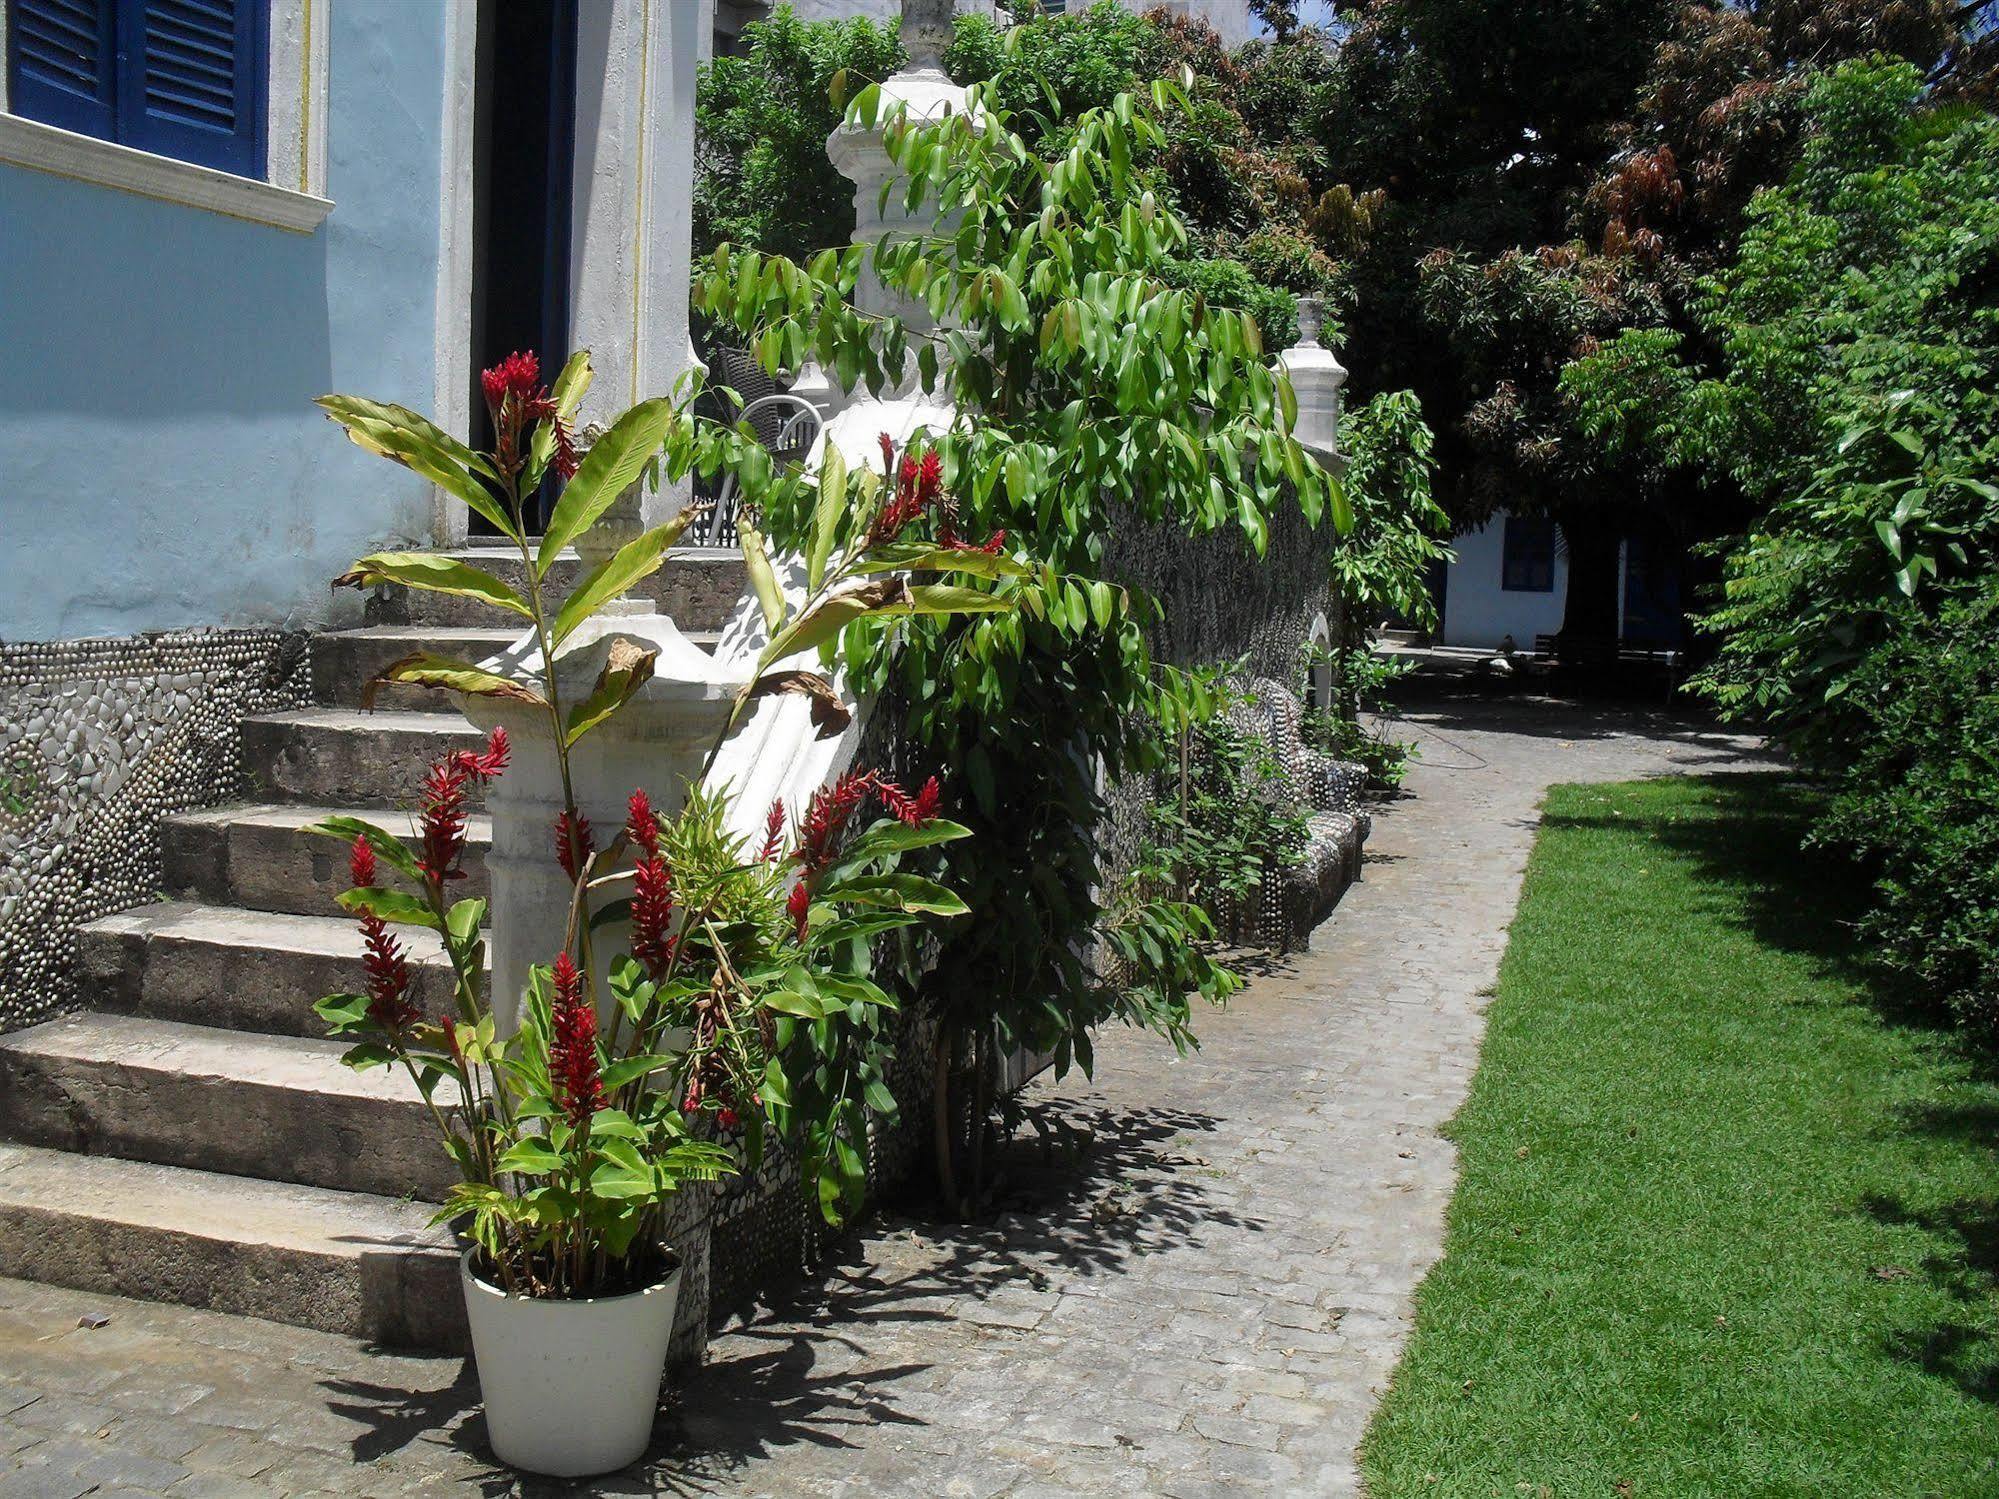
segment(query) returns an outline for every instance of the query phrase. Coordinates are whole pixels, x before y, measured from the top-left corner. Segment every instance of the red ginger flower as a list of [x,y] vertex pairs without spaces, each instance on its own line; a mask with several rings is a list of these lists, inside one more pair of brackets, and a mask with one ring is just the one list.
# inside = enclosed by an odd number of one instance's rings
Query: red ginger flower
[[497,412],[508,396],[527,401],[540,387],[540,375],[538,357],[530,351],[516,351],[503,359],[499,365],[482,371],[481,378],[482,389],[489,406]]
[[806,940],[811,896],[807,881],[802,877],[792,888],[787,900],[786,909],[794,923],[796,936],[801,943]]
[[465,1060],[463,1050],[457,1034],[457,1025],[454,1017],[447,1015],[442,1018],[441,1027],[448,1051],[456,1063],[463,1067]]
[[659,830],[658,819],[644,789],[636,789],[628,800],[627,836],[648,857],[658,856],[659,852]]
[[671,868],[663,856],[655,854],[641,861],[636,868],[631,919],[633,956],[654,980],[661,979],[671,967],[678,949],[678,940],[671,930],[674,910]]
[[420,1012],[407,996],[410,978],[406,960],[399,944],[382,919],[373,912],[365,910],[360,913],[360,924],[364,937],[364,966],[369,1004],[368,1019],[381,1030],[392,1033],[400,1032],[418,1019]]
[[573,1127],[584,1128],[593,1114],[606,1105],[600,1072],[597,1042],[597,1021],[594,1007],[582,997],[580,975],[566,950],[556,958],[553,969],[552,1033],[550,1043],[550,1071],[557,1101]]
[[932,775],[914,798],[893,782],[879,779],[877,785],[881,799],[893,816],[910,828],[921,827],[936,819],[941,805],[941,786],[937,777]]
[[465,845],[467,812],[466,799],[472,783],[489,781],[504,770],[511,750],[504,728],[494,729],[483,751],[454,750],[434,761],[427,771],[421,788],[419,865],[426,879],[437,884],[464,877],[459,862]]
[[848,771],[839,776],[832,786],[817,789],[809,801],[804,821],[803,836],[797,855],[808,871],[815,872],[830,862],[840,834],[875,784],[873,774]]
[[579,463],[571,428],[561,416],[547,389],[541,384],[539,361],[532,352],[518,351],[481,373],[481,386],[492,417],[496,435],[496,456],[502,469],[510,473],[519,466],[521,433],[541,422],[552,423],[554,444],[551,465],[564,480],[573,475]]
[[759,853],[759,861],[767,864],[776,862],[781,853],[786,823],[786,811],[782,798],[773,799],[766,821],[766,837]]
[[573,815],[567,809],[558,815],[554,831],[557,860],[573,886],[595,851],[592,828],[586,816],[579,812]]
[[352,884],[357,887],[371,887],[375,885],[377,876],[376,852],[365,836],[357,834],[350,851],[350,872]]

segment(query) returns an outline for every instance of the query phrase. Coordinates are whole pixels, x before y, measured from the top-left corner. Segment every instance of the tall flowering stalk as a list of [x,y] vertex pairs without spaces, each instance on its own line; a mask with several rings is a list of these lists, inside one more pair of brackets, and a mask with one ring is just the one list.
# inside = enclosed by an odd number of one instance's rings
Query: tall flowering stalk
[[[362,991],[319,1004],[354,1066],[401,1064],[415,1080],[463,1176],[439,1215],[463,1224],[486,1270],[510,1290],[550,1297],[609,1294],[646,1278],[673,1191],[757,1158],[769,1129],[795,1143],[821,1209],[836,1220],[859,1199],[869,1117],[894,1110],[886,1082],[895,999],[870,978],[865,946],[879,932],[964,910],[948,889],[894,866],[906,854],[964,833],[943,818],[937,779],[912,793],[874,772],[852,770],[812,795],[794,825],[780,799],[754,848],[729,833],[726,798],[695,783],[679,813],[662,818],[644,788],[632,792],[623,825],[607,845],[577,802],[570,751],[649,678],[650,654],[620,643],[583,704],[565,704],[557,668],[564,642],[602,601],[627,591],[662,563],[686,515],[625,545],[556,607],[546,596],[553,562],[654,461],[682,473],[701,452],[730,454],[736,434],[694,437],[695,423],[666,401],[640,402],[579,453],[571,425],[591,372],[579,354],[546,386],[538,359],[522,352],[481,374],[495,446],[477,453],[402,408],[335,396],[320,402],[359,445],[407,464],[461,498],[514,544],[526,585],[520,588],[458,559],[378,552],[341,580],[358,586],[391,583],[478,598],[524,620],[540,656],[532,684],[423,652],[391,665],[379,679],[499,698],[545,718],[561,792],[549,852],[571,889],[568,919],[549,965],[534,969],[515,1034],[501,1035],[485,992],[484,900],[461,897],[473,794],[506,770],[513,747],[498,728],[481,747],[440,755],[421,776],[410,843],[354,818],[324,818],[314,829],[347,841],[354,886],[340,898],[363,928]],[[906,581],[909,556],[925,571],[974,566],[987,578],[1017,566],[994,550],[961,564],[937,453],[888,449],[891,476],[847,489],[836,458],[819,477],[823,507],[847,532],[815,550],[807,599],[789,609],[749,526],[743,548],[771,636],[708,759],[764,691],[807,692],[816,715],[842,712],[830,682],[796,665],[840,620],[1004,607],[981,594]],[[454,977],[449,1013],[432,1017],[418,1005],[398,922],[439,934]],[[565,482],[536,542],[524,508],[550,473]],[[860,829],[868,805],[887,815]],[[598,951],[622,933],[623,951]]]

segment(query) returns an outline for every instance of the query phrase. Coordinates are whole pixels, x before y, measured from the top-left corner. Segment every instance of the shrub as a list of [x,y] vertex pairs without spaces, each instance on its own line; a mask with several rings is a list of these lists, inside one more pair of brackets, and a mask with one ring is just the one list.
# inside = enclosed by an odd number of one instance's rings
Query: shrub
[[1851,850],[1879,880],[1870,925],[1885,959],[1922,977],[1943,1005],[1990,1020],[1999,935],[1990,808],[1999,797],[1989,705],[1994,661],[1986,642],[1999,585],[1999,279],[1999,118],[1960,107],[1930,105],[1914,68],[1882,62],[1846,64],[1812,86],[1806,110],[1813,131],[1788,182],[1756,200],[1736,258],[1701,287],[1696,307],[1716,362],[1689,366],[1674,334],[1627,334],[1564,377],[1587,427],[1610,443],[1739,487],[1768,508],[1756,526],[1725,549],[1723,598],[1702,623],[1721,638],[1716,659],[1697,683],[1727,714],[1765,724],[1837,793],[1819,840]]

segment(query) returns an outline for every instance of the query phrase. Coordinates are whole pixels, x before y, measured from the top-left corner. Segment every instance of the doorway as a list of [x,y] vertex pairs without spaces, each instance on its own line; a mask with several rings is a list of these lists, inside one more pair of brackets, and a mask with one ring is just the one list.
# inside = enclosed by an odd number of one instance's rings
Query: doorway
[[[552,381],[569,350],[572,187],[575,134],[578,0],[488,0],[478,6],[474,101],[471,420],[474,446],[490,449],[494,436],[477,375],[518,349],[540,355],[545,380]],[[528,503],[530,530],[540,531],[556,488],[551,478]],[[494,534],[490,525],[474,515],[471,534]]]

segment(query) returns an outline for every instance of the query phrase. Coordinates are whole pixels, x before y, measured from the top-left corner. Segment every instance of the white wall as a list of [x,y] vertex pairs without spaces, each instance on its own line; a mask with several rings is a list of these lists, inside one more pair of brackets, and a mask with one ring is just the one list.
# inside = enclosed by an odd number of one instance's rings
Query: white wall
[[1553,589],[1548,592],[1507,591],[1501,587],[1504,541],[1504,515],[1502,511],[1486,525],[1453,540],[1456,559],[1448,568],[1442,642],[1451,646],[1494,647],[1509,633],[1520,650],[1532,650],[1536,635],[1557,633],[1563,620],[1568,582],[1568,556],[1558,537],[1553,566]]

